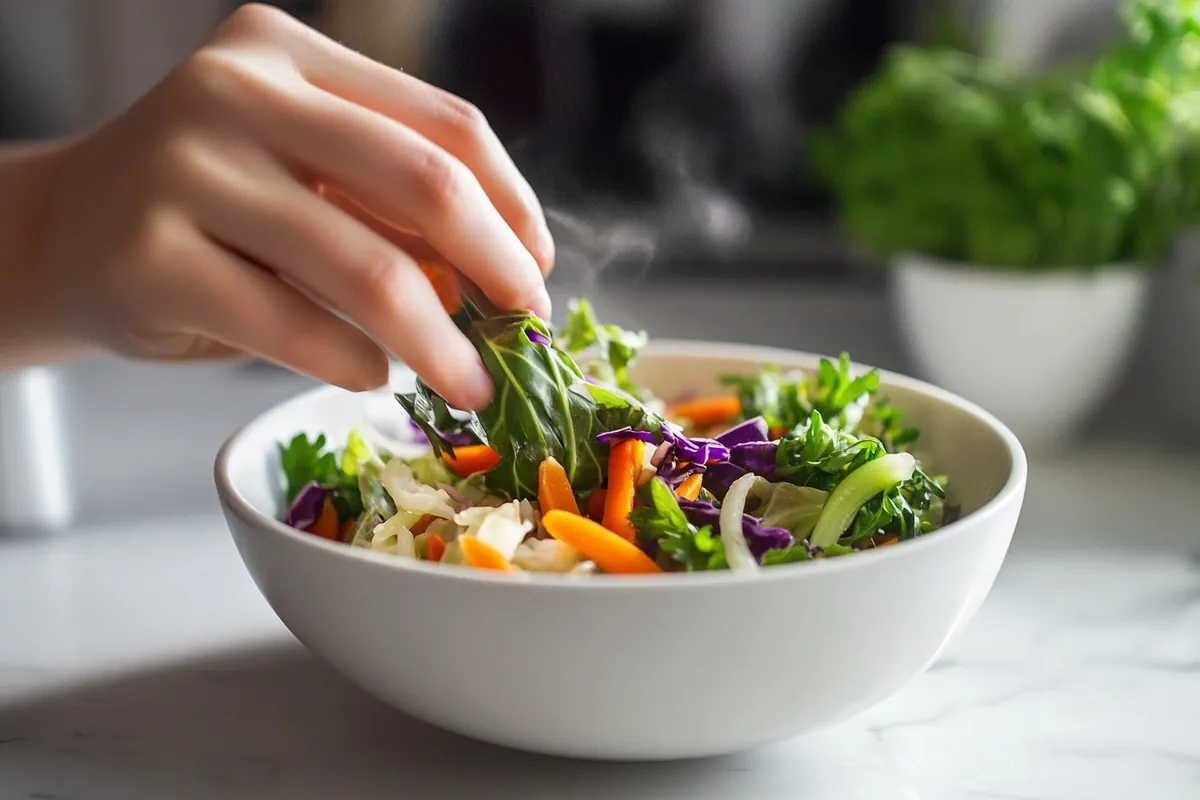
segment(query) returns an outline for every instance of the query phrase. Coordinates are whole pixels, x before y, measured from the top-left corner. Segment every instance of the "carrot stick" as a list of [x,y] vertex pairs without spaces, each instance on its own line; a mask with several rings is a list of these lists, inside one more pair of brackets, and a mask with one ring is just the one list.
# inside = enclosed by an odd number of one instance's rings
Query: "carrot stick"
[[512,571],[513,567],[507,559],[496,549],[474,536],[468,535],[461,535],[457,540],[461,547],[464,563],[477,568],[500,571]]
[[433,287],[444,309],[451,314],[455,313],[462,305],[461,286],[454,272],[441,265],[428,262],[419,262],[418,266]]
[[619,574],[646,574],[662,572],[659,566],[638,547],[605,527],[583,517],[555,509],[543,516],[543,525],[551,536],[576,549],[606,573]]
[[686,419],[697,425],[710,425],[728,421],[738,416],[741,411],[740,400],[735,396],[717,396],[678,403],[668,407],[667,412],[668,417]]
[[702,485],[703,478],[702,474],[696,473],[685,479],[680,485],[676,491],[677,496],[684,499],[693,501],[697,499]]
[[410,528],[411,534],[418,535],[425,533],[426,529],[438,518],[429,514],[425,514]]
[[340,540],[340,527],[337,512],[332,503],[326,500],[318,518],[311,528],[309,532],[321,538],[331,540]]
[[443,460],[455,474],[464,478],[479,472],[485,472],[496,466],[500,460],[500,455],[486,445],[479,444],[459,447],[454,448],[454,458],[450,457],[448,453],[443,452]]
[[642,470],[645,444],[637,439],[627,439],[614,446],[611,451],[608,470],[608,484],[602,521],[602,525],[631,543],[635,538],[635,531],[628,518],[633,508],[638,478]]
[[899,541],[899,537],[892,535],[894,536],[889,536],[877,543],[876,547],[883,547],[893,545]]
[[565,470],[557,460],[552,457],[548,457],[539,465],[538,476],[538,497],[540,508],[543,514],[551,510],[562,510],[578,515],[580,513],[574,493]]
[[441,536],[437,534],[430,534],[428,538],[428,553],[427,560],[433,562],[439,562],[443,557],[445,550],[445,543]]
[[592,492],[587,501],[587,516],[594,520],[598,521],[602,519],[604,513],[607,491],[605,488],[598,488]]

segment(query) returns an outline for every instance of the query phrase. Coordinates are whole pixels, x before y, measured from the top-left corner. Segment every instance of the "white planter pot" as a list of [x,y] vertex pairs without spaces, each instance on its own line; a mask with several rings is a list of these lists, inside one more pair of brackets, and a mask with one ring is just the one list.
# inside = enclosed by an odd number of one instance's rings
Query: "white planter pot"
[[950,264],[921,256],[902,256],[894,260],[892,288],[899,321],[910,353],[927,379],[978,403],[1010,425],[1027,449],[1044,452],[1061,446],[1112,389],[1136,338],[1148,285],[1147,272],[1138,266],[1115,265],[1089,273],[1070,272],[1024,273]]

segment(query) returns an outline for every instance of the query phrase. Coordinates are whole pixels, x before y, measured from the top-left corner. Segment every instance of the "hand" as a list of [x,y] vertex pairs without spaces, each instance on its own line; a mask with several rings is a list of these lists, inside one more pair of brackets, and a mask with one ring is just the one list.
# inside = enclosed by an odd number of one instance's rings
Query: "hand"
[[249,353],[349,389],[373,388],[387,382],[386,349],[408,363],[431,387],[462,408],[477,408],[491,399],[491,385],[474,349],[454,326],[418,262],[441,262],[473,280],[497,306],[550,315],[544,280],[554,261],[553,244],[537,199],[477,109],[459,98],[352,52],[272,8],[243,5],[210,40],[124,115],[65,147],[41,265],[48,287],[80,333],[124,355],[153,359],[195,359]]

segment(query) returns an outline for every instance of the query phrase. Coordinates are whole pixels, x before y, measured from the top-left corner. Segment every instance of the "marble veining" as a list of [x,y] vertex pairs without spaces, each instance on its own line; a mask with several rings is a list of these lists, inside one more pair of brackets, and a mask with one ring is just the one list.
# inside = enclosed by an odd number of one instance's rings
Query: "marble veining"
[[[147,798],[586,798],[802,798],[816,800],[1178,800],[1200,798],[1200,539],[1187,486],[1200,485],[1200,465],[1165,461],[1122,478],[1120,495],[1095,491],[1121,454],[1093,451],[1061,464],[1036,465],[1018,539],[991,597],[970,626],[933,667],[890,701],[829,731],[738,756],[695,763],[634,765],[581,763],[536,757],[473,743],[409,720],[351,687],[295,642],[256,593],[216,514],[88,528],[38,541],[0,541],[0,800],[143,800]],[[1128,498],[1137,498],[1144,514],[1130,512]]]

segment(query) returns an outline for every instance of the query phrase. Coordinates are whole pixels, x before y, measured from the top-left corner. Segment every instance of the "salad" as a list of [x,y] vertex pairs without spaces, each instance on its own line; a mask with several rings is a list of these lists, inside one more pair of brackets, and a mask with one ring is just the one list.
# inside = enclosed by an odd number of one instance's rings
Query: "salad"
[[665,403],[631,381],[630,370],[647,336],[598,322],[588,302],[575,300],[560,332],[530,313],[488,313],[466,300],[454,317],[477,349],[497,388],[493,404],[477,413],[460,412],[421,382],[397,400],[410,417],[411,439],[402,448],[360,429],[339,450],[302,433],[279,446],[286,496],[285,523],[315,536],[404,558],[509,572],[637,574],[729,570],[745,572],[883,547],[935,531],[956,513],[945,501],[946,478],[926,474],[909,448],[919,435],[879,393],[879,373],[853,374],[848,356],[822,361],[814,374],[766,369],[759,374],[723,377],[728,394]]

